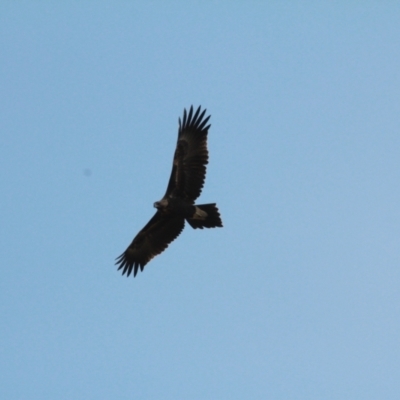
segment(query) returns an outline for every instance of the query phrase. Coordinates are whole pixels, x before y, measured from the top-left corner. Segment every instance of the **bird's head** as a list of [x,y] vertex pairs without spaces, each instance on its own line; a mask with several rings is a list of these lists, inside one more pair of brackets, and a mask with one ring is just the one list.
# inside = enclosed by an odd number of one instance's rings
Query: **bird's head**
[[163,200],[157,201],[152,205],[159,210],[162,209],[166,208],[168,205],[168,200],[166,199],[161,199]]

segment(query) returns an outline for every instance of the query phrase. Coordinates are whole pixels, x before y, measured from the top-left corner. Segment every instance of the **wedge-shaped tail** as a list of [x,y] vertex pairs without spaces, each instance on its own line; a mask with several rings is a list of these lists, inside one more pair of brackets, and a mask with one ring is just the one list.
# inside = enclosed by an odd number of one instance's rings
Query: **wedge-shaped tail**
[[223,227],[219,211],[215,202],[210,204],[196,205],[197,209],[200,209],[195,214],[195,218],[187,218],[187,222],[195,229],[199,228],[201,229],[206,228]]

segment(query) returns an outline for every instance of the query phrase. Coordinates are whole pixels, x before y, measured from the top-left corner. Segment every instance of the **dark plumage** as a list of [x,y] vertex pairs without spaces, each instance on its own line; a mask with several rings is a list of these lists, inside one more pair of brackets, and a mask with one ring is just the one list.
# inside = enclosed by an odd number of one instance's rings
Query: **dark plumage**
[[132,271],[135,277],[139,269],[143,271],[144,267],[151,259],[165,250],[168,246],[182,231],[186,221],[195,229],[222,227],[222,223],[218,209],[215,203],[199,205],[194,205],[195,201],[199,196],[203,187],[206,173],[206,165],[208,161],[207,136],[210,125],[206,125],[210,116],[203,119],[206,110],[201,111],[200,106],[193,115],[193,107],[191,107],[188,114],[184,109],[183,120],[179,119],[178,139],[173,161],[173,166],[166,193],[160,201],[154,203],[154,207],[158,209],[155,214],[146,225],[136,236],[125,252],[116,259],[116,263],[122,270],[122,274],[130,275]]

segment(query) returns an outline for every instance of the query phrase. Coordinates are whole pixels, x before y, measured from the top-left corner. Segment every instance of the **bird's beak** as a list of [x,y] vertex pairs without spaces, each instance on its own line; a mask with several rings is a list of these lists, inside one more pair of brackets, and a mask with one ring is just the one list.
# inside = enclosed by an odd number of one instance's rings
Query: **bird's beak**
[[158,209],[159,205],[159,202],[155,202],[153,205],[154,207]]

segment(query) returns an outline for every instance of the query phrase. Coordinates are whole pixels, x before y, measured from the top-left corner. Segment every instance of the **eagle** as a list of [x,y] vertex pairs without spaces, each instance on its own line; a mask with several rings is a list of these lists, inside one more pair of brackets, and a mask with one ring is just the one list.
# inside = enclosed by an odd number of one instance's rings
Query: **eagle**
[[116,259],[116,264],[123,275],[129,276],[133,272],[134,278],[137,274],[140,267],[141,272],[148,262],[167,248],[169,244],[179,236],[183,229],[186,221],[194,229],[222,227],[222,223],[219,211],[215,203],[196,205],[195,201],[200,195],[204,184],[206,173],[206,166],[208,162],[207,135],[211,124],[207,125],[210,116],[204,118],[207,109],[202,110],[200,105],[194,113],[192,105],[188,113],[184,108],[182,122],[179,117],[178,139],[173,159],[172,171],[165,195],[161,200],[155,202],[154,206],[157,210],[153,217],[135,237],[124,253]]

